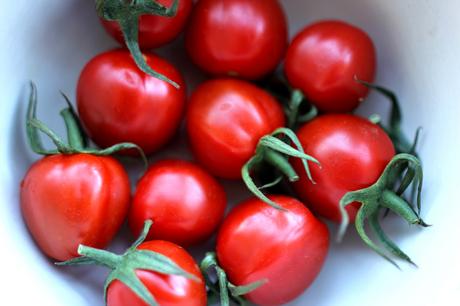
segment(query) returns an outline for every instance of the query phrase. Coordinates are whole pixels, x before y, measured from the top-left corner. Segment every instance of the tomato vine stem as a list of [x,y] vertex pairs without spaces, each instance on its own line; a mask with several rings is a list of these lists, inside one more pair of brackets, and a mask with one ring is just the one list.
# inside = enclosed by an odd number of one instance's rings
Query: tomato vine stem
[[117,280],[123,283],[135,293],[141,299],[150,306],[159,306],[154,297],[141,281],[136,274],[136,270],[145,270],[170,275],[178,275],[198,282],[202,281],[194,275],[185,271],[169,258],[159,253],[146,250],[136,249],[146,238],[152,224],[152,220],[146,220],[142,233],[133,245],[122,255],[118,255],[105,251],[82,245],[79,246],[78,251],[80,257],[56,264],[61,266],[84,265],[97,265],[109,268],[111,271],[105,283],[104,294],[104,299],[107,304],[107,292],[110,285],[113,281]]
[[177,13],[179,0],[175,0],[169,8],[153,0],[133,0],[129,1],[123,0],[96,0],[96,11],[101,18],[109,21],[113,21],[118,23],[120,27],[127,47],[132,54],[133,58],[140,70],[154,77],[169,83],[176,88],[180,88],[180,85],[163,75],[157,72],[150,67],[147,62],[141,51],[138,40],[139,33],[139,18],[143,15],[154,15],[166,17],[174,17]]
[[[355,222],[355,226],[358,233],[365,244],[397,267],[396,262],[387,255],[387,251],[396,257],[412,264],[414,264],[410,257],[398,248],[385,234],[381,228],[379,222],[379,214],[382,209],[388,209],[394,212],[405,220],[410,224],[417,225],[424,227],[428,226],[420,216],[421,204],[421,195],[423,180],[423,171],[419,160],[416,156],[406,153],[402,153],[395,156],[388,164],[379,179],[370,187],[348,193],[344,195],[340,202],[340,208],[342,219],[337,239],[341,241],[344,234],[349,223],[349,218],[345,207],[355,202],[362,203],[358,211]],[[412,183],[417,191],[416,198],[416,206],[403,199],[402,195]],[[378,245],[370,239],[365,230],[364,225],[367,220],[378,241],[382,246]],[[397,189],[396,193],[393,189]]]

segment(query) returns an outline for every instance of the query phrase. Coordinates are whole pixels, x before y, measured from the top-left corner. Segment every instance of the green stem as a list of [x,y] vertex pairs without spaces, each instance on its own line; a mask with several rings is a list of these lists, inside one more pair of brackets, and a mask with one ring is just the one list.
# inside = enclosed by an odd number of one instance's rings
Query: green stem
[[119,24],[121,30],[126,44],[133,57],[133,58],[140,70],[154,77],[164,81],[177,88],[181,86],[167,77],[153,70],[148,64],[140,48],[138,40],[139,24],[139,17],[147,14],[168,17],[174,17],[177,13],[179,2],[179,0],[175,0],[169,8],[164,6],[153,0],[122,1],[118,0],[96,0],[96,9],[100,17],[106,20],[115,21]]

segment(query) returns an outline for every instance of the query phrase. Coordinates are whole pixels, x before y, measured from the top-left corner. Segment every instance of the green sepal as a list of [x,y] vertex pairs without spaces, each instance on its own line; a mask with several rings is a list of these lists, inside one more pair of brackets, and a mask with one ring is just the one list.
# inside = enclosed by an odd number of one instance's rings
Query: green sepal
[[[148,165],[148,160],[143,150],[138,145],[131,143],[120,143],[104,149],[95,149],[87,147],[87,138],[80,121],[68,98],[65,94],[61,93],[67,103],[67,107],[60,112],[64,120],[67,130],[68,144],[62,138],[49,128],[42,122],[36,118],[37,103],[37,90],[35,84],[30,82],[31,91],[28,103],[28,108],[26,116],[26,129],[29,143],[32,150],[36,153],[42,155],[69,154],[90,154],[100,156],[105,156],[112,155],[125,150],[137,150],[141,158],[146,169]],[[49,137],[57,149],[48,150],[44,148],[39,134],[42,133]]]
[[374,115],[371,117],[371,121],[375,121],[375,119],[379,119],[377,123],[382,127],[392,140],[396,149],[397,153],[406,153],[411,154],[417,156],[416,150],[416,146],[418,141],[421,128],[418,128],[416,132],[414,141],[410,142],[404,134],[402,130],[402,113],[400,105],[399,100],[394,92],[382,86],[366,82],[355,78],[356,82],[357,82],[377,92],[385,97],[389,100],[391,104],[390,121],[388,127],[385,126],[381,123],[378,115]]
[[104,250],[101,250],[86,246],[80,245],[77,251],[81,257],[57,264],[65,266],[74,265],[84,265],[93,264],[107,267],[112,270],[106,280],[104,287],[104,299],[107,304],[107,294],[109,286],[113,281],[117,280],[123,283],[127,286],[140,298],[150,306],[155,306],[159,305],[153,296],[136,274],[136,270],[143,270],[150,271],[167,275],[178,275],[198,282],[202,281],[198,277],[185,271],[169,258],[159,253],[147,250],[141,250],[137,249],[147,236],[152,224],[152,220],[147,220],[140,236],[132,246],[122,255],[117,255]]
[[[216,253],[212,252],[208,252],[205,256],[200,265],[200,268],[205,279],[209,293],[207,294],[215,299],[217,297],[220,301],[220,306],[229,306],[231,300],[238,305],[246,305],[247,303],[243,296],[257,289],[267,283],[267,280],[261,280],[242,286],[236,286],[228,280],[225,270],[219,266]],[[212,269],[216,272],[216,281],[211,280],[209,274]]]
[[174,17],[177,13],[179,0],[175,0],[169,8],[153,0],[135,0],[131,1],[117,0],[96,0],[96,10],[101,18],[110,21],[114,21],[118,23],[122,32],[127,47],[140,70],[154,77],[169,83],[176,88],[180,88],[180,85],[152,69],[146,61],[143,55],[138,42],[139,20],[140,16],[145,15],[154,15],[168,17]]
[[[355,191],[346,193],[340,201],[340,209],[342,221],[340,226],[337,239],[341,241],[344,235],[349,222],[349,216],[345,209],[346,206],[354,202],[360,202],[361,206],[358,211],[355,222],[355,226],[358,233],[365,244],[394,265],[397,266],[394,260],[389,257],[388,253],[404,261],[414,264],[412,260],[391,241],[382,230],[378,221],[378,217],[381,210],[389,209],[404,219],[410,224],[420,225],[424,227],[429,226],[420,218],[421,202],[421,195],[423,180],[423,171],[419,159],[415,156],[410,154],[402,153],[395,156],[388,164],[379,179],[370,187]],[[416,206],[408,202],[402,197],[404,191],[412,184],[417,191],[416,200]],[[375,235],[379,245],[373,241],[367,234],[365,230],[365,222],[368,221]],[[402,180],[398,179],[402,176]]]
[[248,189],[257,197],[269,205],[280,210],[285,210],[266,196],[261,190],[276,185],[282,181],[278,176],[274,181],[260,187],[259,188],[250,174],[263,163],[268,164],[277,170],[283,175],[288,178],[291,183],[299,180],[299,176],[290,163],[289,158],[299,158],[302,162],[307,177],[314,183],[308,163],[312,162],[320,165],[319,161],[313,157],[305,153],[303,148],[299,140],[294,132],[287,128],[279,128],[271,134],[261,138],[257,146],[255,155],[242,167],[241,173],[243,181]]
[[318,114],[318,109],[311,103],[308,100],[304,95],[301,90],[292,88],[287,80],[282,75],[274,75],[269,78],[258,83],[258,85],[262,87],[273,95],[278,100],[283,104],[285,113],[287,120],[287,127],[293,130],[295,130],[301,125],[314,119]]

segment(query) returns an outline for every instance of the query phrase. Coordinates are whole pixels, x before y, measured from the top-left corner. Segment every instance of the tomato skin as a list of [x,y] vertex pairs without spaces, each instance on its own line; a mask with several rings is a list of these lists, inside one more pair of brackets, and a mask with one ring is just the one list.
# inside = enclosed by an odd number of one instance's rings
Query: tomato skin
[[226,205],[226,195],[222,186],[210,175],[199,167],[192,163],[178,160],[165,160],[152,165],[140,180],[134,197],[129,216],[130,226],[136,237],[142,230],[145,220],[150,219],[154,222],[147,239],[160,239],[170,241],[183,246],[189,246],[204,241],[212,235],[224,217]]
[[[292,159],[293,166],[300,175],[300,180],[293,185],[300,199],[308,202],[312,211],[326,218],[340,223],[341,218],[339,207],[340,199],[348,192],[368,187],[377,181],[386,166],[395,154],[393,143],[386,133],[377,125],[372,123],[368,120],[357,116],[345,114],[330,114],[316,118],[299,129],[297,135],[306,152],[318,159],[321,164],[321,168],[317,165],[311,165],[311,171],[315,184],[311,183],[303,173],[301,164]],[[353,222],[360,205],[359,203],[353,203],[347,207],[348,214]]]
[[32,165],[21,184],[20,195],[22,214],[28,228],[41,250],[48,256],[59,261],[68,260],[78,256],[77,249],[80,244],[102,249],[109,243],[120,227],[127,215],[130,199],[130,186],[129,179],[121,164],[111,157],[105,157],[86,154],[75,155],[55,155],[43,158]]
[[[207,299],[206,295],[205,282],[199,268],[192,257],[181,247],[170,242],[157,240],[143,243],[137,248],[143,250],[147,250],[159,253],[168,257],[180,267],[187,272],[192,274],[199,278],[201,282],[174,275],[166,275],[144,270],[137,270],[136,274],[155,298],[159,305],[164,306],[205,306]],[[107,306],[148,306],[125,285],[117,280],[109,285],[107,296]]]
[[274,209],[258,199],[250,199],[235,207],[226,218],[219,232],[217,242],[217,254],[220,266],[225,270],[231,282],[236,285],[245,285],[260,280],[265,279],[269,282],[245,296],[252,302],[258,305],[281,305],[294,299],[310,286],[319,273],[326,258],[329,246],[329,233],[327,227],[320,221],[298,200],[285,196],[272,196],[269,198],[288,210],[284,211]]
[[288,38],[286,17],[280,3],[276,0],[200,0],[195,6],[186,34],[186,48],[193,62],[209,74],[221,76],[230,75],[248,79],[258,79],[274,70],[285,54]]
[[216,79],[204,83],[198,87],[192,95],[189,103],[187,115],[187,130],[192,151],[199,162],[211,173],[216,176],[229,179],[240,179],[242,166],[254,155],[259,139],[263,136],[272,132],[277,128],[284,126],[285,121],[283,110],[276,100],[266,92],[247,82],[234,79]]
[[[139,26],[139,32],[138,36],[140,48],[144,50],[156,48],[167,44],[176,38],[184,28],[192,9],[192,0],[180,0],[176,16],[170,18],[152,15],[144,15],[140,17]],[[117,22],[113,21],[108,21],[101,19],[101,22],[107,32],[124,47],[125,45],[123,35]],[[168,7],[173,4],[173,0],[155,0],[159,3]]]
[[151,154],[163,146],[175,133],[180,123],[185,106],[186,94],[185,84],[180,73],[174,66],[163,59],[152,54],[145,54],[147,61],[155,70],[181,85],[180,90],[165,82],[139,71],[128,50],[119,50],[107,51],[95,57],[88,63],[81,73],[77,89],[77,104],[80,118],[89,135],[96,144],[104,148],[122,142],[131,142],[140,146],[146,154]]
[[295,37],[288,49],[285,64],[285,75],[293,87],[301,89],[308,99],[323,112],[349,112],[355,109],[368,93],[368,89],[355,81],[355,76],[361,80],[369,82],[374,82],[376,70],[376,50],[373,42],[369,36],[362,30],[349,24],[339,21],[321,21],[305,28]]

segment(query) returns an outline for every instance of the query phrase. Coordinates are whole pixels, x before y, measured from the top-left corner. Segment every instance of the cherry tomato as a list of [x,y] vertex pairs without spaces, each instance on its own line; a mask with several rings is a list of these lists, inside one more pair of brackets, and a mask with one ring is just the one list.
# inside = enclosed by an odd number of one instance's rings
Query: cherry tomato
[[199,167],[189,162],[177,160],[166,160],[157,163],[150,167],[138,184],[129,216],[130,226],[137,236],[142,230],[145,220],[150,219],[154,222],[147,239],[160,239],[170,241],[185,246],[191,245],[205,240],[211,236],[223,218],[226,206],[226,196],[223,187],[211,176]]
[[308,99],[322,111],[327,112],[348,112],[354,110],[368,94],[368,88],[356,82],[355,78],[372,83],[376,72],[376,50],[370,37],[362,30],[349,24],[339,21],[322,21],[309,26],[302,30],[294,39],[288,49],[285,65],[285,74],[293,87],[301,89]]
[[22,215],[32,235],[43,252],[53,259],[61,261],[70,259],[78,256],[77,249],[80,244],[100,248],[104,248],[116,233],[123,222],[128,212],[130,197],[130,185],[128,176],[122,166],[113,158],[86,154],[64,155],[59,154],[46,157],[38,161],[30,168],[22,182],[20,192]]
[[285,121],[283,111],[275,99],[266,92],[247,82],[233,79],[219,79],[209,81],[199,86],[192,95],[188,109],[187,118],[187,129],[191,146],[197,160],[213,174],[220,177],[232,179],[241,178],[241,168],[254,154],[258,142],[261,137],[272,132],[277,128],[283,126]]
[[[177,13],[174,17],[165,17],[153,15],[144,15],[140,17],[139,24],[139,31],[138,36],[140,49],[150,49],[162,46],[174,40],[182,31],[189,17],[192,7],[192,0],[180,0]],[[117,22],[103,20],[101,19],[102,24],[107,32],[122,45],[125,45],[124,39],[120,27]],[[173,0],[156,0],[156,2],[168,7],[172,6]]]
[[[376,182],[386,166],[395,154],[393,143],[383,129],[367,120],[353,115],[343,114],[331,114],[318,117],[300,128],[297,133],[299,139],[306,152],[317,158],[322,166],[313,165],[311,171],[315,184],[308,180],[302,171],[298,172],[302,178],[294,184],[295,189],[300,198],[309,204],[311,209],[316,213],[328,219],[339,222],[341,218],[339,207],[340,199],[348,192],[368,187]],[[359,204],[354,203],[346,207],[351,220],[354,220]],[[300,170],[302,165],[293,159],[294,168]]]
[[261,280],[266,280],[266,283],[246,296],[249,300],[258,305],[281,305],[294,299],[310,286],[319,273],[327,255],[329,244],[329,233],[327,227],[320,221],[300,202],[293,198],[282,196],[271,196],[271,199],[287,210],[285,211],[277,210],[267,205],[259,199],[250,199],[235,207],[224,221],[218,235],[217,244],[217,254],[220,266],[225,270],[230,281],[237,286],[246,285]]
[[[169,258],[185,271],[194,275],[199,278],[201,282],[175,275],[166,275],[154,272],[142,270],[137,270],[136,274],[151,293],[159,305],[166,306],[205,306],[207,301],[206,293],[205,282],[201,273],[193,258],[182,248],[170,242],[156,240],[143,243],[137,248],[143,250],[147,250],[159,253]],[[108,288],[107,297],[107,306],[148,306],[145,302],[140,299],[134,292],[125,285],[116,279]]]
[[180,123],[185,105],[186,93],[185,85],[181,75],[176,68],[165,60],[152,54],[145,54],[147,61],[155,70],[181,85],[179,90],[168,83],[148,75],[139,70],[127,50],[114,50],[101,54],[90,61],[81,73],[77,89],[77,104],[80,117],[89,135],[99,147],[106,147],[123,142],[130,142],[139,145],[146,154],[151,154],[163,146],[175,133]]
[[286,18],[280,3],[276,0],[200,0],[195,6],[186,35],[186,47],[191,58],[202,70],[214,75],[230,75],[250,79],[257,79],[274,70],[284,55],[287,45],[287,31]]

